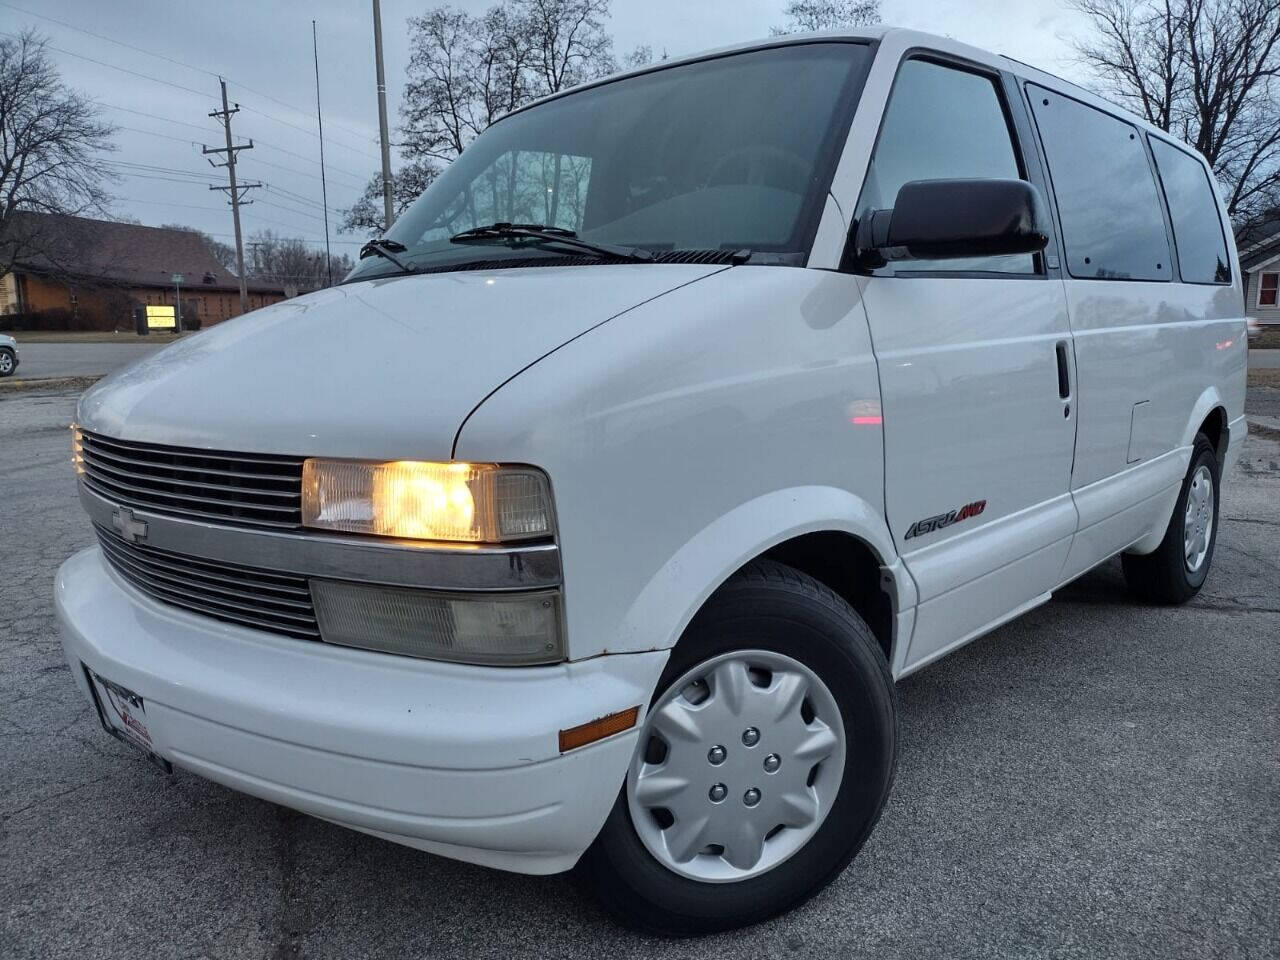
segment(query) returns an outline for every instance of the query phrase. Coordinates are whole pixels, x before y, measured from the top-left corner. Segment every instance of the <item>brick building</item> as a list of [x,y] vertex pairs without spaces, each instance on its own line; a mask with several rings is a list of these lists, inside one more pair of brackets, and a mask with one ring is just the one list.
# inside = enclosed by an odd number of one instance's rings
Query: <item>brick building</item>
[[[20,247],[13,270],[0,279],[0,330],[8,326],[22,329],[133,330],[135,308],[152,304],[180,304],[186,327],[210,325],[241,314],[238,279],[220,265],[199,234],[188,231],[74,217],[23,213],[15,226],[15,235],[39,237],[39,243]],[[284,300],[287,294],[280,285],[251,279],[247,282],[249,310]],[[173,274],[182,274],[183,282],[175,289]]]

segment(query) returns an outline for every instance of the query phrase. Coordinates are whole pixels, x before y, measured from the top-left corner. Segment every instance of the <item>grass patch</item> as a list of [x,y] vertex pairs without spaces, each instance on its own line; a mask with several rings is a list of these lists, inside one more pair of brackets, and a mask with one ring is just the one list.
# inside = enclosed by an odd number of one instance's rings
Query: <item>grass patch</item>
[[1261,332],[1256,339],[1250,341],[1249,345],[1251,349],[1280,349],[1280,325],[1266,325],[1261,328]]
[[1264,387],[1280,389],[1280,369],[1261,369],[1249,368],[1247,376],[1247,386],[1251,388],[1256,387]]

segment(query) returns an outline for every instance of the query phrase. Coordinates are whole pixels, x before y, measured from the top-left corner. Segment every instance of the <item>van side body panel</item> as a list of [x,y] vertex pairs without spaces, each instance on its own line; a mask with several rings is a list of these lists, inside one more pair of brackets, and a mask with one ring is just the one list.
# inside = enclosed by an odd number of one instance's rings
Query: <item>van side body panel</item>
[[[835,529],[860,538],[888,565],[894,561],[893,541],[884,522],[882,442],[878,380],[858,284],[853,276],[800,268],[739,266],[691,284],[590,331],[538,362],[482,403],[461,429],[454,456],[460,459],[528,461],[548,470],[559,514],[570,657],[671,647],[708,595],[746,561],[794,534]],[[895,609],[911,610],[915,598],[899,576]]]

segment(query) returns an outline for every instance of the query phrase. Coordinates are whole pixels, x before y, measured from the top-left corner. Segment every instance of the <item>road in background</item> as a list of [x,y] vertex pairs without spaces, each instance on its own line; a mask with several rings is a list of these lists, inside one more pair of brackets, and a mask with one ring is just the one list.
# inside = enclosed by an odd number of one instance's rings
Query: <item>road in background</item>
[[1280,349],[1251,349],[1249,353],[1248,366],[1253,369],[1280,369]]
[[[49,594],[58,564],[94,539],[76,497],[66,435],[75,397],[26,390],[0,397],[0,536],[5,567],[0,589],[0,957],[414,958],[418,957],[829,958],[1274,958],[1280,955],[1280,713],[1280,431],[1257,426],[1224,490],[1214,568],[1202,593],[1184,608],[1145,607],[1128,597],[1115,561],[1090,573],[1035,610],[900,683],[901,750],[897,781],[883,817],[860,857],[826,891],[785,917],[750,929],[689,942],[641,938],[613,925],[568,878],[509,875],[430,856],[241,795],[182,771],[168,778],[102,731],[64,662]],[[1280,389],[1250,390],[1249,414],[1275,416]]]
[[81,376],[102,376],[157,351],[163,344],[147,342],[145,338],[139,338],[138,342],[115,343],[77,342],[23,342],[21,333],[13,335],[17,338],[20,363],[14,378],[18,379]]

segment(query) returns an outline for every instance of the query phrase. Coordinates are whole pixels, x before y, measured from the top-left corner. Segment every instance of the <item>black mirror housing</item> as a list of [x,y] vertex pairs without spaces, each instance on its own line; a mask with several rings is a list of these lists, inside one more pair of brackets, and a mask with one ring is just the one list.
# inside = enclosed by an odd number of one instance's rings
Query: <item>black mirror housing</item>
[[1040,252],[1048,244],[1048,216],[1038,188],[1026,181],[1013,179],[951,179],[911,181],[901,187],[892,210],[873,210],[857,223],[855,235],[856,260],[867,266],[882,265],[889,260],[964,258]]

